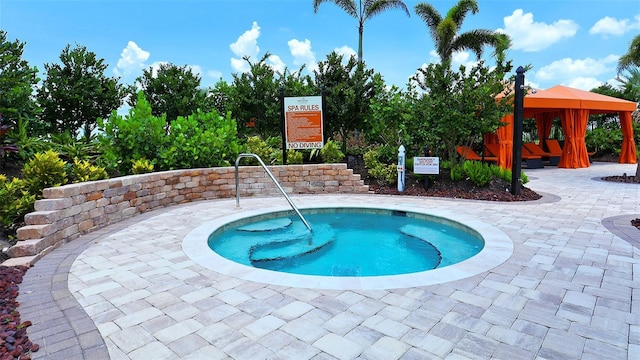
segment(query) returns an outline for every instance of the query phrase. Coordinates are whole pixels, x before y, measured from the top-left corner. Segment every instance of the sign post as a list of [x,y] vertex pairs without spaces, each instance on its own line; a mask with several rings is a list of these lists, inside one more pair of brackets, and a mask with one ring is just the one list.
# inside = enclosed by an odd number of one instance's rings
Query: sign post
[[310,96],[308,97],[284,97],[285,129],[286,149],[292,149],[296,150],[305,149],[318,149],[322,148],[324,143],[323,130],[322,96]]
[[398,150],[398,161],[397,168],[398,176],[397,185],[397,189],[400,193],[404,191],[405,181],[405,147],[401,144]]

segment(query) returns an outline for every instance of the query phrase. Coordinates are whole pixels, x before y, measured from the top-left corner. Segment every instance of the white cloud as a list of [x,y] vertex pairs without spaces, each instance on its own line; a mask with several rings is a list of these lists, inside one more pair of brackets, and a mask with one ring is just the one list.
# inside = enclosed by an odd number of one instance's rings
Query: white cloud
[[[478,62],[475,58],[475,55],[472,56],[470,52],[466,51],[460,51],[452,53],[451,64],[451,68],[457,71],[462,64],[468,69],[478,64]],[[439,55],[434,49],[429,52],[430,58],[429,63],[440,63],[441,59]],[[425,67],[425,65],[422,66]]]
[[452,69],[458,69],[462,65],[469,69],[478,64],[474,54],[473,60],[470,60],[471,56],[471,52],[463,51],[461,52],[454,52],[452,55]]
[[210,70],[208,71],[207,72],[207,76],[215,80],[216,82],[222,78],[223,76],[222,72],[215,70]]
[[166,61],[156,61],[149,66],[151,69],[152,73],[152,77],[157,77],[158,70],[160,69],[161,65],[169,65],[170,63]]
[[589,31],[590,34],[615,35],[619,36],[624,34],[629,31],[640,29],[640,15],[636,15],[635,20],[624,19],[618,20],[612,17],[606,16],[595,23]]
[[197,65],[187,65],[187,66],[191,71],[194,75],[197,75],[201,77],[199,78],[202,78],[204,73],[201,66]]
[[312,71],[317,69],[316,54],[312,51],[311,42],[310,40],[306,39],[304,41],[300,41],[296,39],[293,39],[288,42],[289,49],[294,59],[293,64],[299,67],[306,63],[306,70]]
[[285,63],[283,62],[279,56],[275,55],[272,55],[268,57],[269,66],[276,72],[283,73],[286,67]]
[[243,59],[231,58],[231,67],[236,71],[242,73],[248,72],[250,69],[250,65]]
[[257,22],[254,21],[251,29],[246,31],[238,37],[237,41],[231,44],[230,43],[230,48],[237,58],[231,58],[231,65],[233,69],[239,72],[244,72],[249,71],[250,65],[241,57],[247,56],[256,58],[260,50],[257,44],[257,40],[260,35],[260,28]]
[[561,83],[566,86],[583,90],[589,91],[594,88],[599,87],[604,82],[592,77],[580,77],[578,78],[574,78],[569,81]]
[[134,41],[129,41],[126,47],[122,51],[121,56],[117,63],[116,69],[113,69],[117,76],[126,77],[130,75],[135,75],[137,71],[141,70],[145,65],[144,63],[149,59],[150,53],[141,49]]
[[554,61],[550,64],[543,67],[535,73],[534,78],[537,82],[544,83],[553,82],[555,84],[560,83],[569,86],[589,90],[600,85],[603,81],[595,79],[597,76],[611,72],[617,64],[618,56],[614,55],[609,55],[600,59],[585,58],[587,59],[576,59],[566,58]]
[[351,56],[356,56],[357,58],[357,52],[352,48],[348,46],[343,46],[339,48],[335,48],[334,51],[339,55],[343,55],[344,59],[344,60],[348,60]]
[[513,49],[520,50],[527,52],[535,52],[546,48],[559,41],[563,38],[571,37],[575,35],[579,26],[574,21],[565,19],[556,21],[552,24],[548,24],[543,22],[534,22],[532,13],[524,13],[522,9],[517,9],[513,11],[512,15],[504,17],[504,29],[498,29],[497,31],[505,33],[511,37]]

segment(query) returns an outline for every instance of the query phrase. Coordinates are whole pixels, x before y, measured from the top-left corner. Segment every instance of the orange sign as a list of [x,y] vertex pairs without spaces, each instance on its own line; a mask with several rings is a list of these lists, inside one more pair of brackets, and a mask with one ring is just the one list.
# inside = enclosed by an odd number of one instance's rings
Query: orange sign
[[311,97],[288,97],[284,99],[285,111],[286,149],[311,149],[323,147],[323,128],[322,105],[322,96],[313,96]]

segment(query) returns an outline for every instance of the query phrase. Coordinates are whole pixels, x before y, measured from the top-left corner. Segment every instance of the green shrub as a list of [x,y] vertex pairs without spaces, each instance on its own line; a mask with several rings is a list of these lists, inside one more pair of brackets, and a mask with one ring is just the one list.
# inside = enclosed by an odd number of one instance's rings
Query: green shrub
[[16,229],[16,224],[22,222],[25,215],[33,210],[33,205],[36,199],[35,195],[29,194],[26,183],[23,179],[13,178],[10,182],[4,175],[0,175],[0,224],[7,233],[14,234]]
[[[263,139],[258,136],[252,136],[247,138],[246,147],[247,153],[251,153],[257,155],[267,165],[271,164],[271,160],[273,149]],[[257,160],[253,159],[250,162],[253,164],[257,164]]]
[[378,154],[378,149],[371,149],[364,154],[364,160],[369,176],[386,184],[392,184],[396,182],[397,178],[397,165],[393,164],[388,165],[383,163],[378,160],[379,152]]
[[100,165],[113,172],[121,174],[127,174],[133,160],[144,158],[151,159],[159,159],[160,153],[166,148],[167,136],[165,128],[166,124],[165,116],[157,117],[152,115],[151,108],[143,93],[139,92],[135,108],[130,109],[129,114],[123,117],[119,115],[114,111],[107,121],[98,118],[99,127],[101,131],[99,138],[104,150]]
[[170,129],[165,148],[161,150],[160,155],[161,162],[159,164],[163,170],[228,166],[232,164],[240,151],[240,144],[238,144],[236,122],[231,117],[231,113],[227,113],[224,117],[219,115],[216,110],[205,112],[198,110],[194,114],[184,117],[180,117],[170,122]]
[[[512,173],[511,169],[502,168],[496,165],[491,165],[491,169],[495,177],[502,179],[508,182],[511,182],[512,178]],[[521,173],[521,177],[520,175],[521,183],[525,184],[529,182],[527,175],[522,170]]]
[[463,161],[463,167],[464,171],[468,177],[476,186],[481,187],[486,186],[493,178],[493,172],[489,164],[477,161]]
[[491,167],[492,172],[495,177],[502,179],[506,181],[511,181],[512,173],[510,169],[500,167],[492,164]]
[[89,161],[85,160],[74,159],[74,164],[71,170],[71,182],[75,183],[100,180],[108,178],[107,171],[103,168],[98,166],[92,165]]
[[132,162],[132,169],[131,169],[133,174],[140,174],[149,173],[153,172],[154,168],[154,164],[148,160],[144,158],[140,159],[134,160]]
[[303,164],[303,156],[302,152],[297,151],[293,149],[288,149],[287,152],[287,163],[290,164]]
[[451,180],[457,182],[457,181],[461,181],[466,178],[466,176],[464,168],[462,164],[456,164],[454,167],[450,168],[450,176]]
[[94,160],[98,158],[101,152],[100,148],[100,144],[94,135],[88,142],[84,137],[81,141],[68,132],[62,132],[64,133],[52,134],[50,136],[50,143],[51,149],[57,152],[62,160],[69,162],[73,162],[75,159],[84,160]]
[[338,163],[344,161],[344,155],[340,148],[338,144],[333,141],[329,139],[324,145],[320,152],[322,159],[324,163]]
[[23,172],[28,192],[35,195],[38,200],[42,197],[42,190],[49,187],[59,186],[67,183],[67,174],[65,170],[67,164],[59,158],[58,154],[51,149],[43,153],[36,153],[33,158],[26,163],[23,168]]
[[607,124],[606,125],[587,131],[585,138],[585,141],[587,148],[599,153],[614,154],[619,154],[621,148],[623,137],[622,131],[617,124],[613,125]]
[[160,170],[224,166],[228,166],[235,160],[241,148],[238,142],[236,123],[229,112],[224,116],[219,115],[217,111],[206,112],[198,111],[186,117],[178,117],[167,126],[165,116],[157,117],[152,115],[151,107],[140,91],[136,105],[127,116],[123,117],[114,112],[107,121],[99,119],[98,123],[103,134],[99,137],[105,150],[100,162],[107,170],[125,174],[130,172],[132,162],[141,159],[148,159]]
[[17,157],[24,162],[28,161],[36,153],[45,151],[51,148],[51,144],[40,137],[29,136],[29,121],[21,118],[18,122],[17,126],[11,129],[7,135],[14,143],[18,147]]

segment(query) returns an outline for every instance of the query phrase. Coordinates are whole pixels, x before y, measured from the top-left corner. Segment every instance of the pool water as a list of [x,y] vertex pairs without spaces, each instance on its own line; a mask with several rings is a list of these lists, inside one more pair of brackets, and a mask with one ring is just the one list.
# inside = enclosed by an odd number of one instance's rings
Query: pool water
[[297,274],[332,276],[372,276],[406,274],[439,268],[460,262],[473,256],[481,251],[484,245],[482,238],[461,226],[431,220],[426,217],[404,212],[374,209],[343,209],[339,210],[318,209],[303,215],[314,231],[309,231],[297,217],[288,214],[266,219],[259,219],[252,222],[243,221],[227,226],[211,234],[207,243],[213,251],[230,260],[253,267]]

